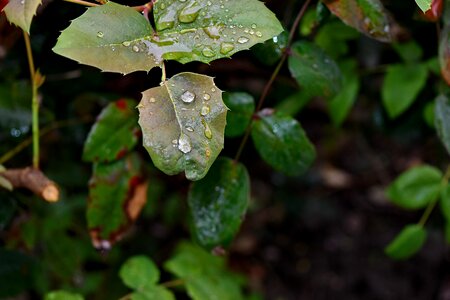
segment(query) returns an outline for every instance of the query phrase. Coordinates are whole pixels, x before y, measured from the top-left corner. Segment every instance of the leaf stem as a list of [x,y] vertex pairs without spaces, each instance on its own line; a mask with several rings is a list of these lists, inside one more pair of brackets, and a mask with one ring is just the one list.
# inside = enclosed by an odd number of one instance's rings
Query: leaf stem
[[[438,204],[439,197],[438,197],[429,203],[418,223],[421,227],[425,226],[426,222],[428,221],[429,217],[436,206],[437,202]],[[443,188],[445,188],[448,184],[450,177],[450,164],[447,168],[446,172],[441,182],[442,189]]]
[[33,151],[33,167],[39,170],[39,112],[38,89],[39,85],[36,74],[32,52],[29,34],[24,30],[23,32],[26,48],[29,67],[31,83],[32,85],[32,129]]
[[[312,0],[306,0],[300,10],[295,19],[290,31],[287,45],[283,52],[282,56],[278,64],[272,74],[269,80],[266,84],[260,97],[255,111],[257,112],[261,110],[265,100],[266,99],[273,84],[286,60],[290,53],[290,48],[293,42],[296,31],[299,26],[299,22],[305,13],[311,1]],[[251,133],[251,130],[254,120],[252,120],[247,127],[243,138],[234,159],[235,162],[239,161],[240,157],[248,139]]]
[[166,81],[166,70],[164,61],[163,61],[161,66],[162,74],[161,81],[162,83]]
[[185,284],[185,280],[181,279],[176,279],[174,280],[169,281],[159,284],[162,286],[168,288],[176,287]]
[[100,4],[90,2],[81,0],[62,0],[68,2],[82,5],[92,7],[99,6]]

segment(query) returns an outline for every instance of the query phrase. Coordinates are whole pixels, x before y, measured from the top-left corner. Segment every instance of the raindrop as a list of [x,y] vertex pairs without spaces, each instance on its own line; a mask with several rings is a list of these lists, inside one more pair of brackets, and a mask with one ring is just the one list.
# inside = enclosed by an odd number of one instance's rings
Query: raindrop
[[132,48],[133,51],[135,52],[139,52],[140,50],[138,46],[136,45],[135,44]]
[[178,145],[178,140],[174,139],[173,141],[172,139],[172,143],[174,146]]
[[259,31],[257,31],[256,34],[257,37],[262,37],[262,33]]
[[203,106],[201,109],[201,113],[199,113],[203,116],[204,116],[208,115],[210,111],[210,107],[208,106]]
[[195,99],[195,94],[189,91],[184,92],[181,96],[181,100],[186,103],[190,103],[194,101]]
[[387,33],[390,31],[390,26],[389,25],[385,25],[384,28],[384,32]]
[[256,24],[252,24],[251,27],[252,29],[256,29],[257,27],[257,25]]
[[212,2],[211,1],[207,1],[207,5],[210,6],[212,5]]
[[186,126],[186,130],[190,132],[193,132],[195,130],[193,128],[188,126],[187,128]]
[[249,33],[249,29],[247,28],[245,29],[244,30],[245,33]]
[[156,99],[153,97],[152,96],[149,100],[149,102],[154,103],[156,102]]
[[20,3],[22,5],[24,5],[25,4],[25,0],[21,0]]
[[181,2],[186,2],[186,0],[178,0]]
[[246,37],[239,37],[237,41],[238,43],[243,44],[248,42],[250,40]]
[[210,27],[206,27],[203,29],[204,31],[210,38],[215,39],[219,39],[220,37],[220,35],[221,27],[217,26],[208,26]]
[[202,54],[206,57],[213,57],[215,54],[213,50],[209,47],[205,47],[202,51]]
[[164,10],[166,7],[164,3],[161,3],[159,7],[161,10]]
[[183,23],[190,23],[194,22],[197,18],[201,9],[201,8],[196,1],[195,1],[185,7],[180,13],[178,17],[178,20]]
[[215,88],[211,88],[211,92],[215,92],[217,90]]
[[208,159],[211,155],[211,152],[209,148],[208,147],[205,151],[206,156]]
[[116,51],[115,47],[111,47],[111,49],[114,53],[115,49]]
[[205,93],[203,96],[203,99],[206,101],[210,100],[211,96],[209,94]]
[[234,51],[234,45],[231,43],[229,43],[225,42],[221,44],[220,53],[224,55],[225,55],[232,51],[233,49]]
[[126,47],[130,46],[131,43],[128,41],[126,41],[121,44]]
[[100,31],[97,33],[97,37],[102,38],[103,38],[104,34],[104,33]]
[[204,126],[205,127],[204,134],[206,138],[211,139],[212,137],[212,132],[210,128],[204,119],[202,119],[202,123]]
[[250,30],[249,33],[251,35],[252,35],[256,32],[254,30]]
[[189,137],[185,135],[182,135],[178,140],[178,148],[181,152],[185,153],[185,154],[190,152],[191,150],[191,145],[189,139]]

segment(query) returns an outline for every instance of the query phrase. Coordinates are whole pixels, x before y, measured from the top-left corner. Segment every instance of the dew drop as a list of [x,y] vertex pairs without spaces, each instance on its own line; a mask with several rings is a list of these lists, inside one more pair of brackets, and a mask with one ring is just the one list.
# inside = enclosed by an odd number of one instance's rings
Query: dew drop
[[231,43],[229,43],[225,42],[221,44],[220,53],[224,55],[225,55],[232,51],[233,49],[234,51],[234,45]]
[[156,99],[153,97],[152,96],[149,100],[149,102],[154,103],[156,102]]
[[239,37],[237,40],[238,43],[243,44],[248,42],[250,40],[246,37]]
[[97,33],[97,37],[102,38],[103,38],[104,34],[104,33],[100,31]]
[[111,47],[111,49],[114,53],[115,49],[116,51],[115,47]]
[[259,31],[257,31],[256,34],[257,37],[262,37],[262,33]]
[[215,54],[213,50],[209,47],[205,47],[202,51],[202,54],[206,57],[213,57]]
[[174,139],[173,141],[172,139],[172,143],[174,146],[178,145],[178,140]]
[[163,3],[161,3],[159,7],[162,11],[163,10],[166,8],[166,5]]
[[197,18],[201,9],[201,6],[195,1],[190,4],[189,4],[184,8],[183,8],[178,16],[178,20],[182,23],[190,23],[194,22]]
[[206,27],[203,29],[206,34],[211,38],[214,39],[220,39],[221,27],[217,26],[208,26],[210,27]]
[[139,52],[140,50],[138,46],[136,45],[135,44],[132,48],[133,51],[135,52]]
[[191,150],[191,145],[189,139],[189,137],[183,134],[178,140],[178,148],[181,152],[185,153],[185,154],[190,152]]
[[201,109],[201,113],[199,113],[203,116],[204,116],[208,115],[210,111],[210,107],[205,105],[205,107],[204,105]]
[[211,88],[211,92],[215,92],[217,90],[214,88],[215,87]]
[[205,151],[206,156],[208,159],[211,155],[211,152],[209,148],[208,147]]
[[192,127],[188,126],[187,128],[186,126],[186,130],[190,132],[193,132],[194,130]]
[[129,47],[131,43],[128,41],[124,41],[122,44],[123,46],[128,47]]
[[203,96],[203,99],[206,101],[210,100],[211,96],[209,94],[205,93]]
[[205,127],[204,134],[206,138],[211,139],[212,139],[212,132],[210,128],[206,122],[203,122],[203,124]]
[[252,24],[251,27],[252,29],[256,29],[257,27],[257,25],[256,24]]
[[181,96],[181,100],[186,103],[190,103],[194,101],[195,99],[196,94],[195,96],[195,94],[189,91],[185,91]]

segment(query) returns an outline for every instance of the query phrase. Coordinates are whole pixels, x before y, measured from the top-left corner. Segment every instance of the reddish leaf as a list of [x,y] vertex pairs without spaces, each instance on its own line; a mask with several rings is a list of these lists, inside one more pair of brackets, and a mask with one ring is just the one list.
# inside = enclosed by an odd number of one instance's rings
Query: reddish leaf
[[4,7],[9,3],[9,0],[0,0],[0,12],[3,11]]
[[339,17],[343,22],[365,34],[368,36],[383,42],[391,42],[391,35],[388,17],[383,6],[379,0],[323,0],[332,13]]
[[433,0],[432,4],[430,9],[424,13],[424,17],[428,20],[434,22],[438,21],[440,18],[442,14],[443,5],[443,1],[441,0]]

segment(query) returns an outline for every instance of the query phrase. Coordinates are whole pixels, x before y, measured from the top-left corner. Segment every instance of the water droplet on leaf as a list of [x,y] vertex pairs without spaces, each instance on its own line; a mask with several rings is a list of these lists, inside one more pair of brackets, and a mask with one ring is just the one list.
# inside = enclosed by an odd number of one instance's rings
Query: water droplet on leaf
[[210,100],[211,96],[209,94],[205,93],[203,96],[203,99],[206,101]]
[[251,27],[252,29],[256,29],[257,27],[257,25],[256,24],[252,24]]
[[186,130],[190,132],[193,132],[195,130],[193,128],[188,126],[187,128],[186,126]]
[[185,154],[190,152],[191,150],[191,145],[189,139],[189,137],[183,134],[178,140],[178,148],[181,152],[185,153]]
[[100,31],[97,33],[97,37],[102,38],[103,38],[104,34],[104,33]]
[[215,54],[213,50],[209,47],[205,47],[202,51],[202,54],[206,57],[213,57]]
[[248,42],[250,40],[246,37],[239,37],[237,41],[238,43],[243,44]]
[[189,91],[184,92],[181,96],[181,100],[186,103],[190,103],[194,101],[195,99],[195,94]]
[[130,46],[131,43],[129,41],[125,41],[121,44],[126,47]]
[[225,55],[232,51],[233,49],[234,51],[234,45],[230,43],[225,42],[221,44],[220,53],[224,55]]
[[133,51],[135,52],[139,52],[140,50],[138,46],[136,45],[135,44],[132,48]]
[[201,6],[195,1],[193,2],[182,9],[178,17],[178,20],[183,23],[191,23],[195,21],[196,20],[201,9]]
[[156,99],[153,97],[152,96],[149,100],[149,102],[154,103],[156,102]]
[[208,115],[210,111],[210,107],[205,105],[205,106],[202,107],[201,110],[200,114],[203,116],[204,116]]
[[257,37],[262,37],[262,33],[259,31],[257,31],[256,34]]

